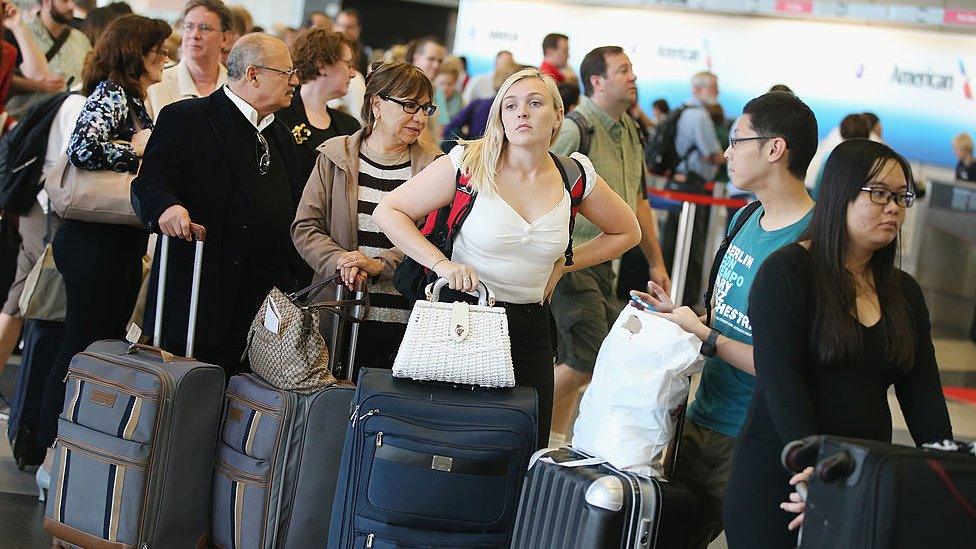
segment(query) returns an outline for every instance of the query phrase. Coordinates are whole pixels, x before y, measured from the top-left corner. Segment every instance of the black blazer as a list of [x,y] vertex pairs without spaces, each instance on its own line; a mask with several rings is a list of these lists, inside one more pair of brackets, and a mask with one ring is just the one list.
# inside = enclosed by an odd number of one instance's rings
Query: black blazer
[[[246,231],[260,229],[249,225],[252,204],[247,181],[257,177],[256,131],[221,88],[207,97],[180,101],[162,108],[146,149],[140,172],[131,185],[132,204],[136,213],[151,231],[158,232],[157,222],[161,214],[172,205],[181,204],[187,209],[193,222],[203,225],[207,230],[202,272],[196,339],[199,346],[215,345],[222,341],[231,326],[240,324],[240,320],[233,319],[242,283],[245,279]],[[164,341],[185,342],[193,257],[193,244],[171,238],[163,328]],[[264,136],[274,139],[288,173],[293,205],[297,207],[308,175],[297,169],[294,144],[286,127],[276,119]],[[144,333],[153,333],[159,261],[154,261],[147,298]],[[182,352],[182,348],[166,350]],[[158,242],[156,257],[160,258]]]
[[[311,174],[319,154],[318,147],[325,141],[312,136],[307,136],[300,132],[303,124],[306,128],[311,126],[306,113],[304,103],[301,97],[300,87],[295,90],[291,104],[275,114],[276,119],[280,119],[288,130],[293,143],[296,148],[296,154],[307,177]],[[330,107],[326,107],[331,119],[331,124],[327,131],[326,139],[342,135],[351,135],[360,129],[360,124],[355,118],[348,114]]]

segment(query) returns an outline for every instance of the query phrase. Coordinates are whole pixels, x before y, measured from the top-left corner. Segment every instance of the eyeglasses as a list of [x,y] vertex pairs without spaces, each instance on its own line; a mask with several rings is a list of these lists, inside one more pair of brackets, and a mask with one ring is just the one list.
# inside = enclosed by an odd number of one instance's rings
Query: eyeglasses
[[430,103],[422,105],[412,101],[406,101],[393,98],[383,94],[379,94],[379,97],[384,100],[392,102],[400,105],[405,113],[410,114],[415,114],[422,109],[425,116],[429,117],[434,114],[437,108],[434,104]]
[[207,24],[202,24],[184,23],[181,28],[183,32],[187,34],[192,33],[194,29],[199,30],[201,34],[208,35],[216,30],[215,28]]
[[772,139],[774,136],[756,136],[752,137],[747,137],[737,138],[729,137],[729,146],[734,149],[738,143],[756,140],[763,140]]
[[269,70],[277,73],[285,77],[289,80],[295,75],[297,74],[298,70],[297,68],[294,68],[286,70],[270,67],[258,65],[252,65],[255,67],[261,69]]
[[154,49],[150,50],[150,53],[155,53],[161,56],[168,57],[169,57],[170,51],[168,48],[162,47],[161,47]]
[[270,152],[268,143],[263,135],[259,131],[257,134],[257,141],[256,154],[259,174],[262,176],[266,176],[269,172],[271,158],[270,157]]
[[868,192],[872,202],[879,205],[888,205],[893,199],[897,205],[902,208],[911,208],[916,197],[914,192],[907,191],[896,193],[884,188],[867,186],[860,188],[860,191]]

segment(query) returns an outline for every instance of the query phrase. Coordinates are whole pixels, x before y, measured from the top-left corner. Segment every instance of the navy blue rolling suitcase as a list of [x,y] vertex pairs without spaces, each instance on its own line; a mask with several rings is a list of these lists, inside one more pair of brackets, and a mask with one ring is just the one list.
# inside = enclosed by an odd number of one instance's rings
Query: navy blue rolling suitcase
[[22,354],[16,392],[12,401],[7,433],[18,468],[22,470],[28,466],[40,465],[44,459],[47,448],[36,441],[36,433],[44,387],[63,339],[64,322],[33,319],[28,319],[25,323],[23,334],[24,349]]
[[537,445],[537,396],[532,388],[489,389],[396,379],[389,370],[366,369],[361,372],[346,436],[330,528],[329,549],[413,547],[446,547],[505,548],[509,543],[521,486],[528,462]]

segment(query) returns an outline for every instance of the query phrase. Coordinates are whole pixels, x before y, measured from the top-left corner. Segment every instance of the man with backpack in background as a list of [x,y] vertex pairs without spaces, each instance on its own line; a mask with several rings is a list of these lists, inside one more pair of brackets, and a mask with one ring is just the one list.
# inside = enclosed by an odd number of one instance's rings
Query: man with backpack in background
[[730,143],[723,156],[728,160],[729,174],[736,187],[755,194],[759,200],[740,210],[733,219],[730,230],[715,258],[706,299],[706,315],[701,318],[689,307],[675,307],[660,288],[653,288],[656,296],[642,295],[661,315],[702,340],[701,353],[707,357],[695,399],[688,409],[677,459],[676,477],[694,490],[699,498],[699,512],[695,519],[695,547],[703,549],[723,531],[721,505],[730,470],[735,442],[746,416],[755,385],[751,328],[748,315],[748,296],[754,277],[767,257],[781,247],[796,241],[811,220],[813,204],[804,185],[804,176],[817,147],[817,121],[810,108],[793,95],[785,92],[769,92],[750,101],[731,131]]
[[[709,194],[702,185],[713,181],[720,165],[725,162],[715,128],[707,107],[716,104],[719,92],[717,76],[709,72],[698,72],[691,79],[692,98],[676,109],[659,126],[649,147],[650,166],[651,172],[669,177],[669,187],[679,191]],[[680,303],[695,303],[699,301],[704,248],[707,237],[709,207],[697,206],[692,241],[686,273],[683,296],[677,296]],[[673,261],[680,211],[680,207],[671,210],[665,229],[665,256],[670,265]]]
[[[642,142],[637,123],[626,113],[636,100],[636,79],[630,59],[619,46],[607,46],[594,49],[585,56],[579,69],[585,92],[578,105],[561,126],[551,151],[565,155],[577,152],[587,155],[606,182],[635,211],[643,235],[639,246],[649,263],[651,280],[669,289],[670,283],[658,242],[655,217],[646,198]],[[551,304],[558,334],[557,359],[554,374],[554,400],[552,445],[561,445],[570,429],[569,421],[580,389],[590,380],[598,351],[612,323],[619,313],[620,305],[616,298],[611,263],[607,262],[565,275],[556,287]],[[577,246],[597,236],[601,231],[585,219],[579,218],[573,232],[573,241]]]

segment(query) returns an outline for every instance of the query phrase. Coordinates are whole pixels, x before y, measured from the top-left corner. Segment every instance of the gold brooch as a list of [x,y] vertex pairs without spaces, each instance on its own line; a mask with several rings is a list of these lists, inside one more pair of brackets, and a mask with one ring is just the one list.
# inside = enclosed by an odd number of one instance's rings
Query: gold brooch
[[302,123],[292,128],[291,132],[295,140],[296,144],[302,144],[311,136],[311,132],[304,123]]

